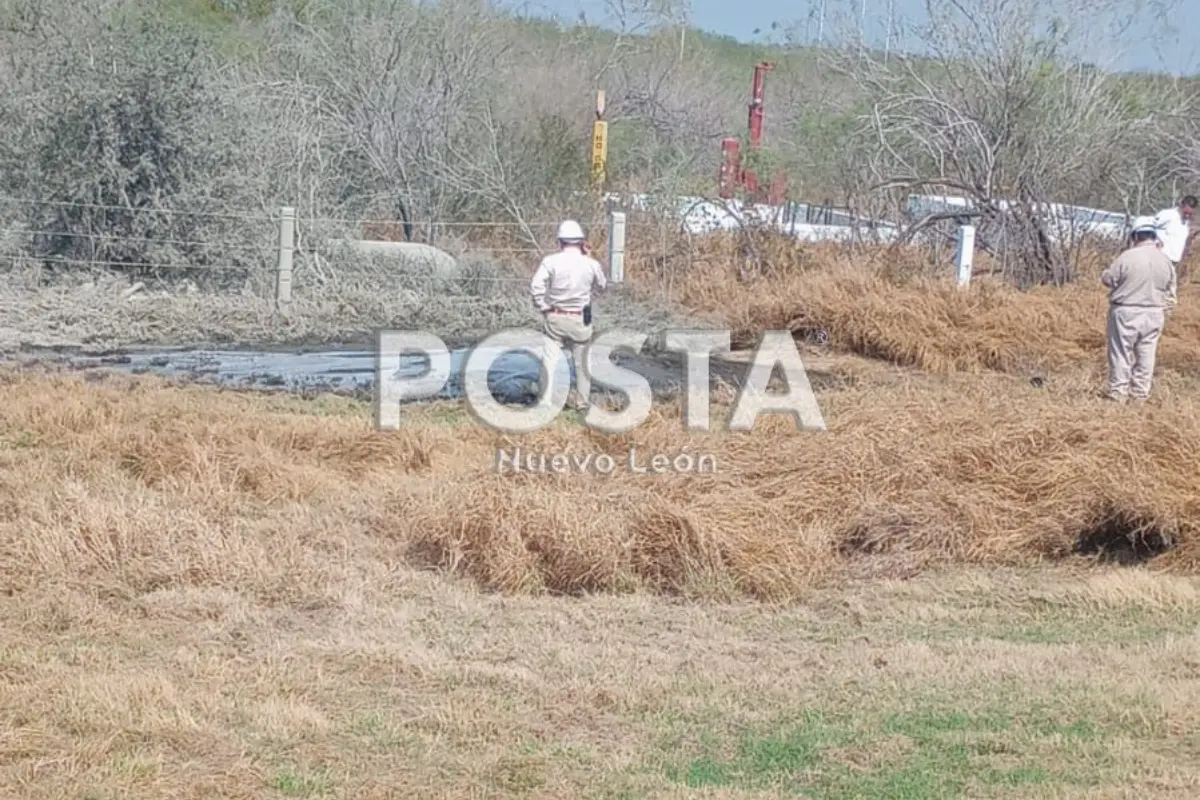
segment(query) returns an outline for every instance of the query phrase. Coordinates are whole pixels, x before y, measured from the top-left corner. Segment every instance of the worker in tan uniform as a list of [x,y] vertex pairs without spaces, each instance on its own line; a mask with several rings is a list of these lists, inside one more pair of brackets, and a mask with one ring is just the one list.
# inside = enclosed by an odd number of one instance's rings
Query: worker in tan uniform
[[542,332],[560,348],[569,344],[575,366],[575,388],[568,398],[568,406],[577,410],[584,410],[590,402],[591,383],[585,363],[585,350],[592,337],[591,307],[593,287],[605,289],[607,281],[599,263],[587,254],[584,232],[576,220],[565,220],[559,225],[556,236],[561,250],[542,259],[531,281],[531,294],[534,305],[543,315]]
[[1110,292],[1110,307],[1107,324],[1107,350],[1109,370],[1109,399],[1123,403],[1130,395],[1139,404],[1149,398],[1157,348],[1165,321],[1165,309],[1173,303],[1174,265],[1160,247],[1159,232],[1152,217],[1141,217],[1135,220],[1131,234],[1131,246],[1118,256],[1101,275],[1101,282]]

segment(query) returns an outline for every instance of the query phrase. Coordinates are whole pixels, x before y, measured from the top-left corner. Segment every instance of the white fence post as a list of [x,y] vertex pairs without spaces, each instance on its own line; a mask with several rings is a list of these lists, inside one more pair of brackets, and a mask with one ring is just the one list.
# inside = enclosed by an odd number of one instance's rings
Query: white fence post
[[624,265],[626,221],[626,213],[613,211],[610,215],[608,238],[608,258],[610,269],[610,279],[612,283],[623,283]]
[[286,314],[290,310],[292,287],[292,275],[295,235],[296,221],[296,211],[294,207],[282,207],[280,217],[279,240],[276,293],[276,309]]
[[957,283],[961,288],[969,285],[972,273],[975,235],[975,226],[968,224],[961,224],[958,229],[956,260],[957,276]]

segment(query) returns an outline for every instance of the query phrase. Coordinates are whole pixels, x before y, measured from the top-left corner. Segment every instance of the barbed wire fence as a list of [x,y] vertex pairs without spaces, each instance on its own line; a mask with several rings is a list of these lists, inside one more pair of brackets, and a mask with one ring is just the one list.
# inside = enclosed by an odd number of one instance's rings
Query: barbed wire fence
[[[384,279],[424,288],[428,278],[447,292],[484,297],[525,289],[536,262],[551,250],[558,219],[527,219],[508,221],[398,220],[300,213],[296,206],[237,211],[162,207],[150,201],[120,205],[71,200],[0,196],[0,263],[13,268],[25,265],[52,272],[102,270],[126,274],[132,280],[174,279],[217,290],[241,290],[273,300],[276,311],[289,312],[295,291],[318,293],[348,278],[366,286]],[[643,261],[680,262],[679,243],[668,234],[684,234],[684,215],[634,207],[629,215],[619,203],[602,202],[586,220],[593,246],[609,269],[613,283],[624,283],[628,232],[633,231]],[[841,230],[845,227],[806,218],[788,221],[747,219],[730,233],[742,244],[742,260],[762,260],[753,234],[769,229],[786,239],[794,238],[797,225]],[[956,219],[947,236],[956,246],[954,269],[960,283],[969,283],[974,246],[972,220]],[[851,225],[848,240],[835,242],[850,248],[885,241],[875,229],[864,234]],[[673,283],[694,259],[687,256],[679,266],[665,271],[667,284]],[[516,261],[525,267],[520,272],[498,265]],[[453,272],[453,286],[445,282]]]
[[[256,291],[272,294],[277,310],[287,312],[291,305],[300,260],[313,283],[325,283],[339,272],[338,262],[382,260],[385,269],[436,273],[454,263],[459,282],[528,287],[528,279],[494,269],[472,269],[485,262],[521,260],[535,264],[548,250],[559,220],[516,221],[409,221],[296,214],[296,207],[280,207],[276,213],[216,211],[24,198],[0,195],[0,263],[11,269],[29,265],[53,273],[99,269],[127,274],[131,279],[184,279],[216,288],[252,287]],[[614,283],[623,282],[626,220],[623,211],[607,211],[607,224],[589,238],[602,240]],[[545,234],[546,247],[523,246],[515,232],[529,230]]]

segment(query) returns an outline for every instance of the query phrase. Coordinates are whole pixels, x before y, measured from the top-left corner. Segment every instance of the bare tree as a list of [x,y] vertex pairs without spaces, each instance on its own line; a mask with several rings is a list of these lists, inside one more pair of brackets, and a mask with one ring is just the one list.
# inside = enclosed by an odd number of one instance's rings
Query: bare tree
[[638,38],[646,36],[665,28],[678,25],[680,34],[679,61],[683,59],[683,44],[690,12],[690,0],[604,0],[605,16],[610,25],[617,31],[606,57],[602,60],[596,73],[596,80],[603,80],[607,75],[609,70],[621,63],[625,54],[636,50]]
[[115,14],[116,2],[90,0],[69,7],[22,5],[6,14],[0,46],[13,66],[6,83],[0,165],[5,188],[20,196],[21,209],[0,209],[26,225],[25,255],[59,268],[75,269],[82,265],[116,267],[147,275],[181,277],[178,266],[198,268],[192,277],[216,282],[246,276],[262,257],[251,243],[253,221],[213,212],[213,206],[246,206],[250,157],[242,144],[245,120],[220,102],[221,88],[204,41],[146,8],[137,16]]
[[337,13],[311,22],[294,16],[277,23],[272,41],[279,79],[290,68],[308,83],[309,96],[320,100],[321,112],[338,121],[343,136],[363,161],[373,179],[370,194],[388,198],[389,211],[410,226],[415,219],[437,220],[454,200],[432,172],[454,152],[470,151],[473,131],[468,119],[488,95],[497,64],[503,59],[505,47],[494,36],[487,9],[472,0],[458,0],[430,8],[399,0],[352,0],[339,6]]
[[[326,218],[402,220],[411,239],[429,222],[503,222],[528,246],[543,243],[534,219],[587,211],[588,146],[595,90],[605,89],[610,134],[609,189],[660,194],[673,209],[678,195],[715,193],[721,137],[745,131],[750,73],[722,48],[686,39],[687,0],[609,0],[605,10],[614,33],[585,25],[549,32],[480,0],[340,0],[336,3],[284,4],[225,2],[241,32],[257,38],[253,59],[231,57],[206,36],[161,16],[147,0],[87,0],[69,5],[0,0],[0,190],[42,204],[37,218],[0,205],[0,214],[43,237],[23,234],[26,255],[58,255],[73,261],[238,266],[251,262],[250,232],[268,249],[262,220],[242,220],[243,234],[169,212],[171,207],[203,208],[229,218],[297,205],[307,241]],[[1135,210],[1175,198],[1182,182],[1200,175],[1194,92],[1186,83],[1113,75],[1081,61],[1082,50],[1106,41],[1093,27],[1122,9],[1137,15],[1151,0],[1100,0],[927,0],[930,22],[916,31],[926,57],[878,56],[859,41],[833,55],[831,72],[808,51],[774,49],[766,119],[767,156],[788,172],[794,196],[876,217],[902,211],[906,193],[928,185],[968,196],[986,215],[979,239],[984,246],[1011,257],[1014,277],[1024,283],[1070,279],[1076,227],[1045,211],[1049,200]],[[83,212],[83,202],[117,207],[116,214]],[[46,210],[74,205],[65,217]],[[850,1],[855,28],[862,8]]]
[[871,104],[856,135],[857,145],[870,155],[870,169],[878,186],[894,190],[936,186],[967,197],[981,212],[980,243],[1011,255],[1012,277],[1023,285],[1072,279],[1071,234],[1051,209],[1054,203],[1081,203],[1111,196],[1114,165],[1147,148],[1164,108],[1130,109],[1113,74],[1081,60],[1081,52],[1106,39],[1114,42],[1144,4],[1099,0],[925,0],[927,22],[911,31],[928,54],[920,58],[895,55],[883,59],[858,45],[838,53],[833,67],[852,78]]

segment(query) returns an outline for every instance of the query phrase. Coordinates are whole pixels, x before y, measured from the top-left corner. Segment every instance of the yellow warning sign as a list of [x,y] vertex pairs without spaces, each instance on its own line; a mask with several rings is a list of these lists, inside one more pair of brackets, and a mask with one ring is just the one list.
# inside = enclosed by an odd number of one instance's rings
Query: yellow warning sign
[[605,178],[607,155],[607,122],[603,120],[596,120],[594,124],[593,133],[591,168],[591,175],[593,187],[598,191],[602,189]]

